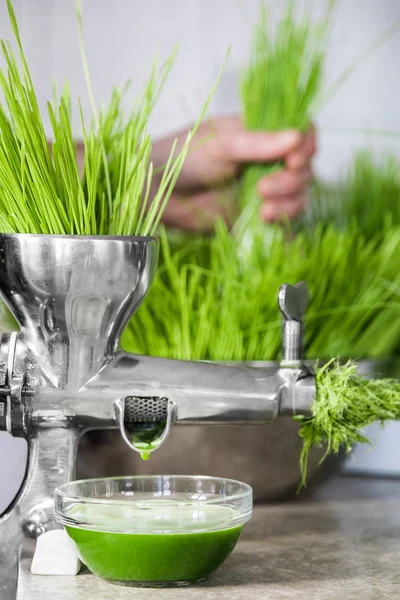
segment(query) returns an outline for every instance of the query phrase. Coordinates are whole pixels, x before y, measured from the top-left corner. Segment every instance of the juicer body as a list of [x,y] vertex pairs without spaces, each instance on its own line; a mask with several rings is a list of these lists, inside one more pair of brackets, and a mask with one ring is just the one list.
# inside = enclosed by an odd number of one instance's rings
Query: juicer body
[[[17,586],[18,552],[25,537],[34,538],[56,526],[53,513],[53,490],[62,483],[74,478],[78,441],[83,432],[93,429],[119,428],[123,437],[134,450],[140,450],[134,441],[135,428],[150,425],[159,419],[164,423],[163,433],[154,443],[154,449],[163,443],[172,425],[193,424],[265,423],[280,415],[309,412],[315,398],[314,376],[300,361],[300,327],[294,323],[288,326],[298,296],[304,306],[304,289],[287,288],[287,313],[285,313],[285,292],[279,299],[286,324],[286,360],[282,368],[257,368],[179,361],[126,354],[118,350],[119,338],[125,326],[143,299],[151,283],[157,264],[158,245],[154,238],[105,238],[85,236],[65,236],[2,234],[0,238],[0,292],[20,326],[20,331],[2,336],[0,350],[0,429],[27,439],[29,449],[27,470],[21,490],[11,506],[0,519],[0,597],[4,600],[14,600]],[[300,324],[301,314],[292,319]]]

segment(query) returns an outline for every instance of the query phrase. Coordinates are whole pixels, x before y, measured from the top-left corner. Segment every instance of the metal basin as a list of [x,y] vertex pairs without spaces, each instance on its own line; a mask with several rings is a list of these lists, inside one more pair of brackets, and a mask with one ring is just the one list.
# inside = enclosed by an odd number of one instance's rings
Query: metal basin
[[[125,445],[118,431],[96,431],[86,435],[82,440],[78,457],[78,477],[91,477],[130,474],[200,474],[238,479],[246,482],[253,487],[256,502],[282,500],[294,496],[299,482],[299,457],[301,441],[298,435],[298,424],[289,417],[281,418],[266,426],[173,427],[169,438],[160,451],[154,453],[148,461],[144,462]],[[309,484],[321,481],[339,469],[345,454],[329,457],[323,464],[319,465],[324,449],[312,449],[309,462]],[[359,363],[359,372],[366,377],[397,377],[400,373],[400,362],[393,360],[363,361]],[[278,364],[269,362],[245,363],[251,366],[273,366]]]

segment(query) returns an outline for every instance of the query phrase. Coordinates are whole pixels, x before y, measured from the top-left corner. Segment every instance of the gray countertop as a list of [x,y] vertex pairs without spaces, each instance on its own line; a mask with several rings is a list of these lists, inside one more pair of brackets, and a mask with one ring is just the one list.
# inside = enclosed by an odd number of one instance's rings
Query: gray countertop
[[30,571],[31,554],[28,547],[21,562],[17,600],[164,600],[206,600],[210,599],[249,600],[279,600],[314,599],[319,600],[400,599],[400,481],[342,477],[333,479],[311,492],[303,495],[296,501],[284,504],[255,507],[253,519],[246,527],[234,552],[222,567],[206,582],[190,588],[172,589],[140,589],[121,587],[105,583],[86,571],[75,577],[31,576]]

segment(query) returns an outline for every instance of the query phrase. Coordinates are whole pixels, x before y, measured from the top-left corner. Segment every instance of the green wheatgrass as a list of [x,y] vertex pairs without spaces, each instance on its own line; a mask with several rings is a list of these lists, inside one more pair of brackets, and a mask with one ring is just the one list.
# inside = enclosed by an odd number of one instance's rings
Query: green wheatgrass
[[[242,101],[244,123],[248,129],[264,131],[278,131],[288,129],[295,129],[304,133],[310,129],[322,91],[328,34],[332,18],[333,1],[324,1],[324,14],[319,20],[304,9],[297,11],[294,1],[290,0],[285,3],[284,12],[275,29],[270,20],[270,12],[264,3],[260,3],[260,16],[254,28],[249,62],[242,74],[240,89]],[[273,164],[252,164],[247,166],[241,178],[240,205],[242,212],[240,223],[241,227],[256,227],[259,222],[260,199],[257,192],[257,184],[263,175],[270,174],[283,166],[279,163]]]
[[[262,131],[277,131],[294,129],[304,133],[310,129],[320,109],[332,99],[341,87],[366,60],[399,31],[400,18],[370,42],[358,55],[353,56],[343,70],[327,85],[325,74],[326,55],[336,6],[339,2],[335,0],[324,0],[319,7],[321,11],[316,15],[307,3],[296,3],[290,0],[283,3],[283,13],[275,27],[271,17],[273,11],[271,4],[260,1],[260,16],[254,27],[249,61],[242,74],[240,88],[244,124],[250,129]],[[259,216],[261,201],[257,189],[260,178],[280,170],[284,164],[278,162],[260,164],[250,164],[242,170],[240,181],[239,204],[242,211],[234,230],[238,236],[243,256],[252,242],[252,232],[260,229],[268,241],[272,233],[270,227],[261,222]],[[378,209],[374,211],[374,218]]]
[[9,43],[1,41],[1,50],[5,63],[5,68],[0,69],[0,87],[4,99],[0,106],[0,189],[0,230],[6,232],[52,234],[101,235],[155,235],[164,209],[178,177],[193,137],[207,108],[219,78],[216,82],[195,126],[189,131],[182,147],[177,151],[177,141],[173,143],[167,163],[163,167],[158,188],[151,198],[150,189],[154,171],[151,159],[151,139],[147,129],[149,117],[173,63],[175,51],[162,66],[156,57],[151,75],[146,85],[134,102],[132,110],[125,116],[121,101],[127,90],[114,90],[109,105],[99,110],[95,104],[84,47],[81,2],[76,0],[78,29],[84,72],[91,101],[93,117],[89,127],[85,124],[80,103],[81,127],[85,155],[83,173],[79,173],[76,157],[76,149],[71,120],[72,101],[67,85],[60,98],[47,105],[52,131],[52,146],[49,150],[35,91],[24,52],[11,0],[7,0],[9,16],[18,49],[18,60]]
[[305,215],[300,221],[298,225],[304,228],[311,228],[318,224],[334,225],[339,229],[345,229],[356,224],[358,232],[367,238],[374,236],[383,236],[388,226],[400,227],[400,162],[396,156],[386,152],[379,156],[371,149],[366,148],[356,152],[354,159],[345,176],[340,178],[337,184],[329,185],[317,181],[313,187],[312,200]]
[[312,408],[312,417],[295,417],[300,423],[299,434],[303,441],[303,446],[300,458],[300,464],[302,477],[301,486],[306,483],[308,455],[312,447],[326,445],[326,452],[324,458],[331,453],[338,453],[340,449],[344,449],[349,453],[356,443],[370,443],[363,431],[366,426],[378,421],[381,425],[390,420],[400,419],[400,381],[391,379],[366,380],[357,375],[357,365],[351,361],[343,365],[335,362],[316,369],[316,400]]
[[266,250],[263,235],[256,236],[244,265],[237,252],[237,242],[221,222],[214,236],[170,241],[166,233],[161,232],[161,261],[159,269],[148,295],[122,336],[122,346],[127,352],[190,360],[242,361],[265,360],[279,360],[281,349],[281,317],[277,305],[277,293],[282,282],[294,284],[301,280],[307,281],[310,289],[310,305],[305,316],[305,355],[309,358],[327,359],[337,357],[379,358],[393,355],[399,347],[400,327],[400,273],[397,265],[400,252],[400,227],[386,228],[383,235],[366,240],[358,234],[356,225],[342,231],[332,226],[321,225],[310,231],[302,232],[292,239],[280,227],[274,227],[270,246]]

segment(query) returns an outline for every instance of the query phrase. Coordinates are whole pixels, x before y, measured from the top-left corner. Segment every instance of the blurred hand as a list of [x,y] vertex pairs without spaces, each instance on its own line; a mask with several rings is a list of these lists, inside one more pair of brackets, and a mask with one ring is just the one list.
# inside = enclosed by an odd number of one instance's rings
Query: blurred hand
[[[270,222],[279,220],[285,216],[292,219],[303,210],[307,202],[307,187],[312,177],[311,160],[316,151],[316,137],[313,129],[305,135],[293,130],[274,133],[247,131],[242,125],[239,117],[221,117],[203,123],[196,134],[172,195],[165,210],[163,219],[168,225],[191,230],[209,230],[217,216],[223,216],[228,222],[232,222],[237,210],[234,198],[234,184],[242,166],[246,164],[282,161],[286,167],[281,171],[261,178],[258,184],[258,191],[262,199],[261,218]],[[178,147],[182,147],[187,134],[187,130],[155,142],[152,157],[155,168],[166,164],[174,139],[178,138]],[[154,179],[154,190],[158,185],[160,173]]]

